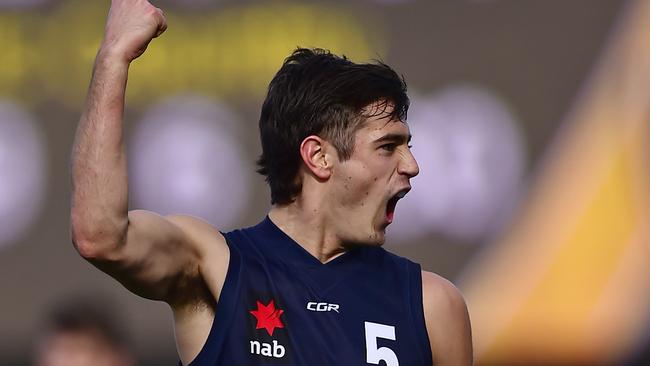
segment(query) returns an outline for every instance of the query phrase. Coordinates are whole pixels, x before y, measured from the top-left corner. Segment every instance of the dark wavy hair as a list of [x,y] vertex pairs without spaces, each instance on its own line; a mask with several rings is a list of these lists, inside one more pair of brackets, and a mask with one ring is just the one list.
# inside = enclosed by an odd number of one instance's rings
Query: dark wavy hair
[[302,183],[296,178],[301,164],[300,145],[305,138],[311,135],[317,135],[332,143],[337,150],[340,159],[347,160],[352,154],[354,146],[354,134],[370,116],[366,107],[377,102],[380,108],[372,108],[372,116],[388,112],[386,118],[405,121],[409,105],[406,83],[403,78],[381,61],[361,64],[353,63],[344,56],[337,56],[325,50],[298,48],[284,61],[282,66],[270,83],[267,96],[263,104],[259,124],[262,152],[258,160],[258,173],[264,175],[270,187],[272,204],[287,204],[292,202],[302,189]]

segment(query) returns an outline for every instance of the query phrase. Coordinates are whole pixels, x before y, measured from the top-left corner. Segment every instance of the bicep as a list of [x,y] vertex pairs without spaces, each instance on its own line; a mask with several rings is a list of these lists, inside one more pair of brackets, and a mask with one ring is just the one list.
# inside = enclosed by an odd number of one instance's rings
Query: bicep
[[116,279],[132,292],[143,297],[156,300],[170,301],[176,288],[184,286],[188,281],[192,281],[199,276],[198,265],[201,256],[200,249],[188,234],[186,229],[172,217],[164,217],[149,211],[138,210],[129,212],[128,217],[129,221],[126,235],[123,244],[109,256],[92,263]]
[[459,290],[448,281],[432,273],[422,272],[423,286],[423,304],[427,329],[429,336],[435,366],[458,365],[472,365],[473,359],[471,328],[469,316],[466,304]]

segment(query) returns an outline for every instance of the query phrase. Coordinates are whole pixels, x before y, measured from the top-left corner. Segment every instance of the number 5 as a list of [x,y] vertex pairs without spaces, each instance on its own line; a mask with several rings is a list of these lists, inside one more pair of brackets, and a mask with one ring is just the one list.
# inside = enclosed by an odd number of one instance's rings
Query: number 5
[[377,348],[377,339],[380,338],[396,341],[395,331],[395,327],[371,322],[364,322],[365,326],[366,349],[367,363],[379,365],[380,361],[384,360],[387,366],[399,366],[399,362],[396,354],[390,348],[386,347]]

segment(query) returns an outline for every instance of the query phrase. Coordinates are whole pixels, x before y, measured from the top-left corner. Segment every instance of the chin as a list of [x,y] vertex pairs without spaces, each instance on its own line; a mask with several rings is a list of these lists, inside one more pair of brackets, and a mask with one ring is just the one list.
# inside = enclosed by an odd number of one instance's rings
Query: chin
[[381,246],[385,243],[386,237],[386,229],[388,225],[387,223],[378,223],[376,222],[369,225],[358,224],[353,226],[351,225],[346,228],[345,233],[342,238],[342,241],[348,245],[355,246]]

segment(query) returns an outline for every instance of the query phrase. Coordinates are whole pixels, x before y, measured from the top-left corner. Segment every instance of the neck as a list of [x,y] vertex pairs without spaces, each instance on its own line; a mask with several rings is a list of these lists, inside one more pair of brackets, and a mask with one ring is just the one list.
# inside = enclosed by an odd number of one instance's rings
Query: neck
[[275,206],[269,211],[269,216],[273,223],[281,229],[286,234],[322,263],[326,263],[344,253],[346,250],[343,244],[336,234],[336,231],[323,208],[328,207],[320,203],[314,203],[310,204],[300,198],[292,203],[280,206]]

